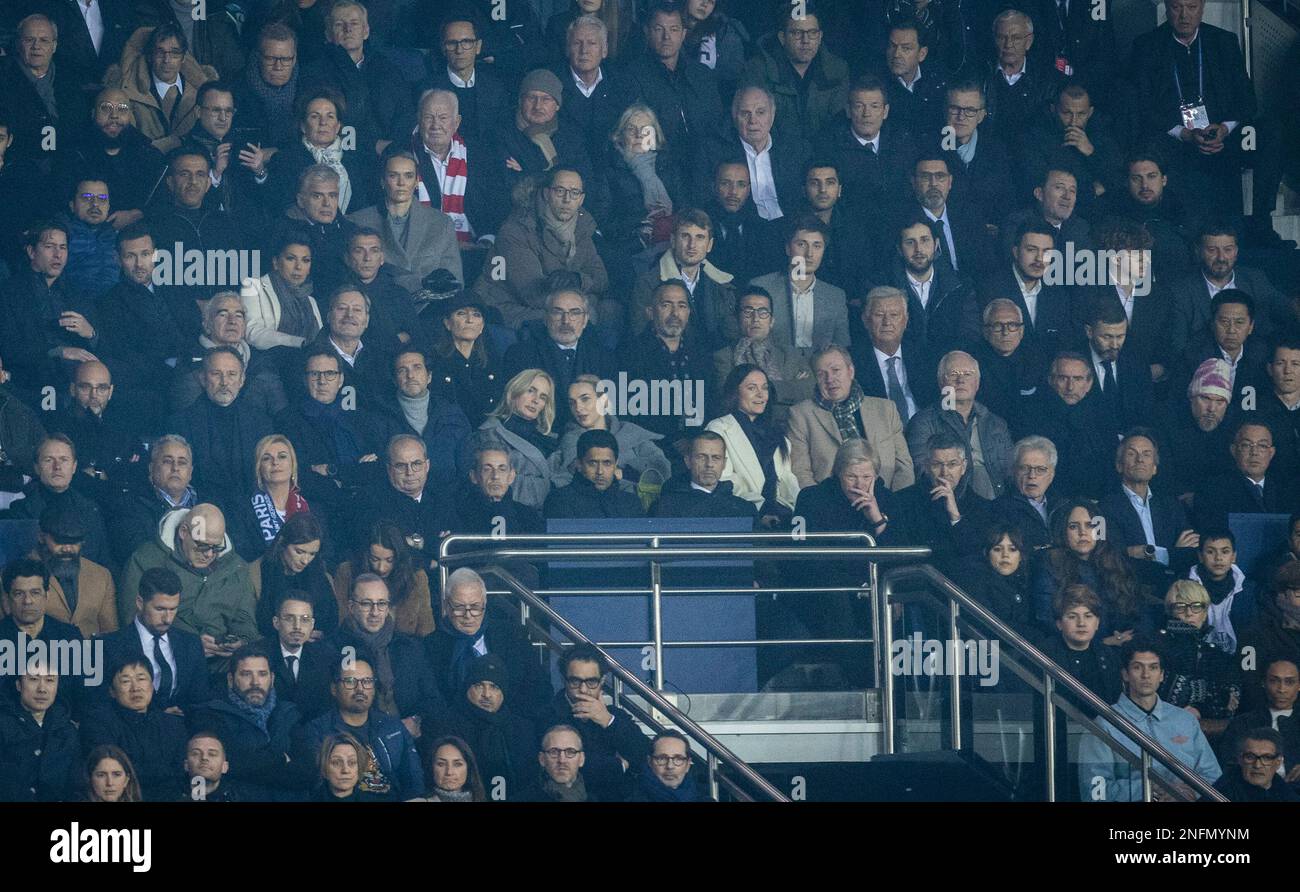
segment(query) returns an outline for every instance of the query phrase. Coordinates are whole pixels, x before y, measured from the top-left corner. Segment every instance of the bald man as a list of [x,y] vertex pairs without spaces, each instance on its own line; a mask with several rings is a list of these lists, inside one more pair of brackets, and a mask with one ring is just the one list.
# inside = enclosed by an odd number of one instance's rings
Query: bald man
[[241,644],[260,638],[254,620],[256,602],[247,563],[235,553],[226,531],[226,522],[220,508],[208,503],[202,503],[187,511],[182,509],[167,514],[160,524],[158,537],[141,545],[127,562],[118,596],[118,610],[121,623],[126,626],[134,618],[141,577],[150,568],[163,567],[175,573],[181,580],[181,598],[175,621],[175,628],[200,636],[211,672],[223,672],[228,658]]
[[124,485],[128,471],[141,457],[140,436],[130,418],[113,403],[115,388],[109,367],[97,360],[79,363],[68,391],[69,399],[60,399],[60,407],[50,422],[50,430],[67,434],[76,446],[79,472],[87,493],[104,505]]

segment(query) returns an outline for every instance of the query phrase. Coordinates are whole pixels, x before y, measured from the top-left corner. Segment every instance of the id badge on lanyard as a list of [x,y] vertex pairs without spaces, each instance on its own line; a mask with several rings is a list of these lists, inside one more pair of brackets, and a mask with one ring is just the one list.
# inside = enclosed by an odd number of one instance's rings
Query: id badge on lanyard
[[1197,97],[1189,101],[1184,96],[1176,61],[1174,67],[1174,77],[1180,100],[1180,113],[1183,126],[1188,129],[1197,130],[1208,128],[1210,123],[1204,100],[1203,65],[1202,46],[1198,39],[1197,43],[1198,55],[1198,91]]

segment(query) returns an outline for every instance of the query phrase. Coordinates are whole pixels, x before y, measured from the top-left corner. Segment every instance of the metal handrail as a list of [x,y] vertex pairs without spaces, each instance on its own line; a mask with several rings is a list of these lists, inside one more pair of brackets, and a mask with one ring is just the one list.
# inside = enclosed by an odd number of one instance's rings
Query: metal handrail
[[[884,743],[886,753],[894,753],[894,680],[888,664],[892,647],[892,628],[888,621],[891,597],[901,582],[921,580],[930,583],[940,591],[950,607],[950,632],[955,630],[959,611],[969,612],[1030,660],[1052,686],[1068,690],[1136,743],[1141,752],[1143,798],[1149,802],[1151,795],[1151,780],[1150,764],[1153,757],[1202,796],[1213,801],[1228,800],[1160,744],[1147,735],[1127,718],[1101,699],[1069,673],[930,565],[914,565],[896,568],[886,572],[877,601],[880,618],[882,645],[877,652],[881,661]],[[960,743],[960,678],[953,672],[952,693],[953,742]],[[1045,731],[1047,752],[1055,754],[1055,721],[1049,721]],[[1048,791],[1054,794],[1053,781],[1049,780]],[[1049,756],[1045,761],[1050,765],[1055,757]],[[1112,748],[1119,746],[1108,739]]]
[[[497,565],[485,564],[481,570],[491,573],[512,589],[515,595],[543,616],[572,642],[591,646],[601,654],[615,678],[643,698],[704,749],[710,760],[710,769],[714,768],[712,760],[717,759],[741,776],[771,801],[790,802],[789,798],[733,753],[711,734],[681,711],[659,693],[625,668],[525,586],[507,570]],[[711,770],[711,787],[717,771]]]

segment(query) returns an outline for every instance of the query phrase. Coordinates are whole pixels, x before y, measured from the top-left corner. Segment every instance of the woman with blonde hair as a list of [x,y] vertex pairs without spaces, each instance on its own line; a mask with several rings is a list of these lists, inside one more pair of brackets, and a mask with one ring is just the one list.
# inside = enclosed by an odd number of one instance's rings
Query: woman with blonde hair
[[504,444],[516,473],[511,489],[512,497],[519,503],[540,510],[551,488],[550,456],[556,451],[558,440],[552,430],[555,418],[554,381],[546,371],[534,368],[521,371],[507,382],[503,399],[474,436],[467,439],[466,447],[470,455],[482,442],[494,439]]
[[367,801],[368,797],[358,789],[362,775],[369,770],[369,750],[354,736],[346,731],[327,735],[322,742],[318,757],[319,785],[315,800],[325,802],[354,802]]
[[602,232],[609,243],[632,255],[651,249],[660,248],[671,239],[673,209],[684,204],[684,190],[678,171],[666,149],[663,129],[653,109],[646,104],[636,103],[625,109],[611,134],[606,170],[610,197],[608,219],[602,218]]
[[1159,633],[1164,679],[1160,691],[1161,699],[1190,712],[1198,718],[1203,732],[1212,740],[1224,731],[1240,705],[1242,686],[1239,662],[1233,654],[1214,642],[1212,627],[1208,620],[1211,597],[1204,586],[1190,578],[1172,582],[1164,597],[1166,621]]
[[270,434],[259,440],[254,451],[254,476],[257,482],[256,489],[249,498],[246,510],[241,510],[231,525],[237,551],[247,561],[253,561],[260,557],[275,539],[286,521],[296,514],[310,511],[310,506],[300,492],[297,455],[293,445],[287,437],[281,434]]

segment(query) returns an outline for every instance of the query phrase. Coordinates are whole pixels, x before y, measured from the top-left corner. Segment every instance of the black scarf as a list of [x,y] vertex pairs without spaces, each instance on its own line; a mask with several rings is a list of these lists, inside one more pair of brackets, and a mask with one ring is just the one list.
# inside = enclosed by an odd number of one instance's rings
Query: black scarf
[[269,274],[269,281],[280,305],[280,318],[277,328],[278,332],[302,338],[306,341],[311,341],[321,329],[315,317],[308,299],[311,293],[311,282],[306,280],[301,286],[294,286],[273,269]]
[[776,427],[765,416],[751,421],[746,413],[738,409],[731,414],[740,425],[756,454],[764,476],[762,495],[765,505],[776,503],[777,480],[774,458],[776,451],[784,446],[784,431]]
[[358,462],[363,453],[359,444],[350,427],[339,399],[328,405],[309,397],[302,403],[303,416],[312,421],[315,427],[328,435],[330,445],[339,465],[350,465]]
[[529,421],[519,416],[512,414],[503,422],[503,427],[510,432],[524,439],[540,451],[547,459],[555,451],[557,443],[555,438],[541,433],[537,426],[536,422]]

